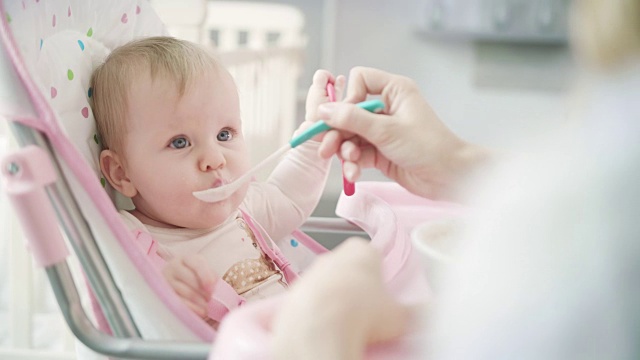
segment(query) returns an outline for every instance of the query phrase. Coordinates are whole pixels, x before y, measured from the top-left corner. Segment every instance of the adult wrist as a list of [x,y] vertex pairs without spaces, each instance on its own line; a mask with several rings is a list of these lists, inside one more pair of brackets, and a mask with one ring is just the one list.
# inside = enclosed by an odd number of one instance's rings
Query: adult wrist
[[493,158],[492,152],[487,148],[475,144],[464,142],[462,146],[457,153],[457,168],[458,174],[464,176],[475,172],[477,169],[482,168]]
[[451,187],[449,196],[455,199],[460,195],[460,185],[465,184],[478,173],[489,166],[495,156],[491,150],[482,146],[460,140],[460,143],[450,159],[450,175],[449,175]]

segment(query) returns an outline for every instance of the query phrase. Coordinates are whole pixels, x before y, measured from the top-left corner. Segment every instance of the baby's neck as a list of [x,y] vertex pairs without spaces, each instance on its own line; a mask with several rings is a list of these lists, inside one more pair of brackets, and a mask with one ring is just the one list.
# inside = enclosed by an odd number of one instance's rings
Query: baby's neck
[[[145,213],[135,209],[127,211],[132,215],[137,218],[140,222],[146,226],[165,229],[186,229],[183,227],[161,221],[150,216]],[[229,215],[226,220],[219,224],[214,225],[209,228],[205,228],[199,229],[194,228],[191,230],[212,230],[226,223],[237,216],[238,210],[236,210]]]
[[136,209],[129,211],[129,212],[141,222],[146,225],[161,228],[174,229],[180,227],[170,224],[169,224],[153,218],[142,212]]

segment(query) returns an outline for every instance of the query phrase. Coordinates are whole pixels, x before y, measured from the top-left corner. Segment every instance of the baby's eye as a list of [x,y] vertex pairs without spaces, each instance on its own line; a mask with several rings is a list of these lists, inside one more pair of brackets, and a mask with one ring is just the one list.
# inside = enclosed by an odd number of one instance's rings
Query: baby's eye
[[170,147],[177,149],[182,149],[190,145],[190,141],[183,137],[179,137],[172,140],[170,144]]
[[233,134],[232,133],[230,130],[223,130],[218,133],[217,138],[218,141],[229,141],[233,138]]

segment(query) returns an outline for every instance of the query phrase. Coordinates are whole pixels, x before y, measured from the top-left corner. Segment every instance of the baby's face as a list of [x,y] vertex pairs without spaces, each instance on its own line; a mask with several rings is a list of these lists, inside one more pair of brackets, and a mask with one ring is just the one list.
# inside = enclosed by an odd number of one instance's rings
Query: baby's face
[[128,127],[125,142],[126,172],[138,193],[132,198],[136,208],[135,215],[149,225],[164,227],[178,227],[204,229],[218,226],[241,204],[249,185],[244,186],[229,198],[216,203],[206,203],[195,198],[192,193],[225,184],[247,172],[250,164],[248,152],[241,130],[241,122],[237,90],[231,77],[225,70],[217,70],[195,79],[182,96],[178,96],[178,88],[173,80],[159,78],[152,81],[149,76],[141,76],[133,82],[128,100]]

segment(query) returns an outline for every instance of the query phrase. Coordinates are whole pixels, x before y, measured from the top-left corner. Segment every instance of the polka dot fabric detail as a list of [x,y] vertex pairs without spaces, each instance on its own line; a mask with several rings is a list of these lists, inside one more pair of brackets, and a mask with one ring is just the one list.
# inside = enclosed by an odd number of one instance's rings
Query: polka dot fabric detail
[[5,14],[28,69],[38,84],[44,96],[50,103],[67,135],[96,173],[96,180],[100,182],[120,208],[128,208],[130,203],[115,198],[115,194],[102,177],[99,170],[98,159],[100,146],[90,102],[93,94],[90,84],[91,74],[96,67],[103,62],[112,49],[136,38],[148,36],[167,35],[166,29],[146,0],[74,1],[52,1],[31,0],[27,1],[4,1]]

